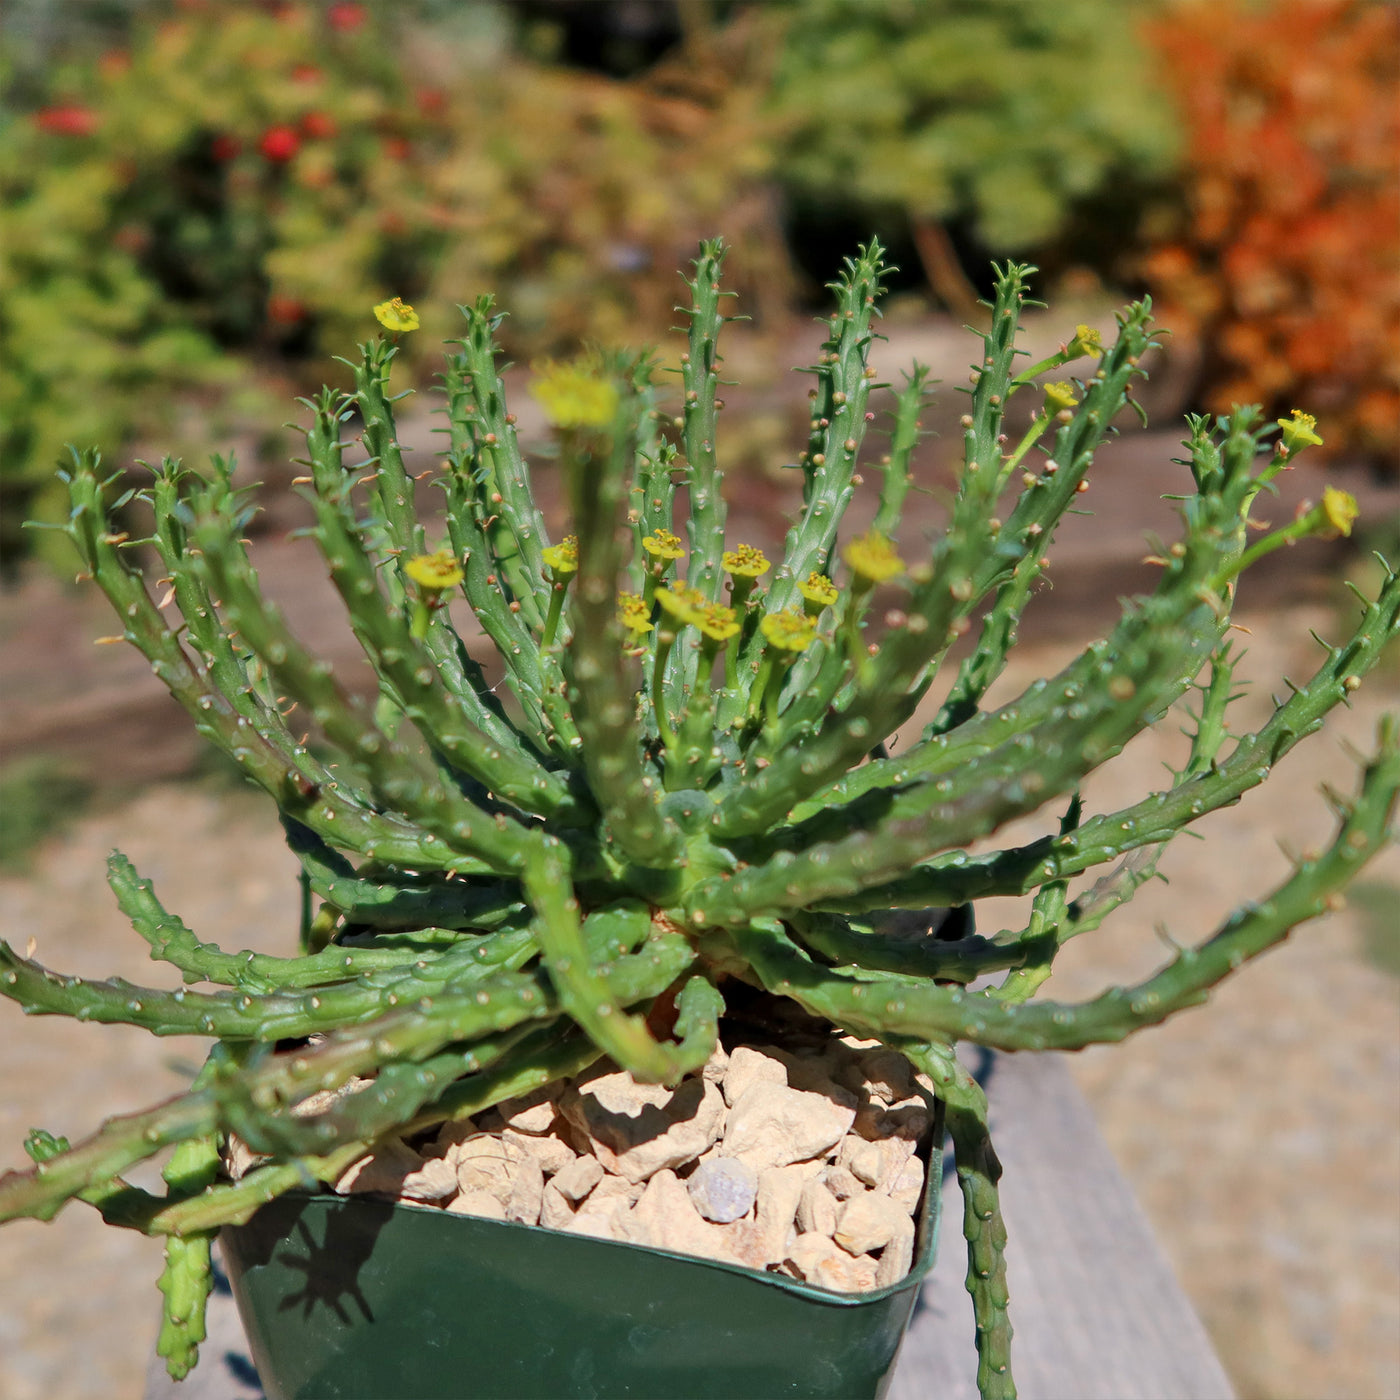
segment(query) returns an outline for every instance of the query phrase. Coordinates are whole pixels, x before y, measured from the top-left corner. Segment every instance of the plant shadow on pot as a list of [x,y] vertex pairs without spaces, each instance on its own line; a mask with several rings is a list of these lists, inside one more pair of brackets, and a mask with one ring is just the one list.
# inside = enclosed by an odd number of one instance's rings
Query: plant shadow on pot
[[[226,1267],[268,1400],[366,1400],[370,1397],[480,1397],[484,1400],[630,1396],[659,1400],[757,1400],[771,1396],[849,1399],[884,1395],[924,1276],[932,1265],[939,1229],[941,1172],[928,1171],[913,1267],[903,1280],[868,1293],[839,1294],[780,1275],[628,1244],[361,1197],[291,1195],[271,1202],[243,1226],[225,1226],[220,1239]],[[929,1139],[942,1144],[941,1103]]]

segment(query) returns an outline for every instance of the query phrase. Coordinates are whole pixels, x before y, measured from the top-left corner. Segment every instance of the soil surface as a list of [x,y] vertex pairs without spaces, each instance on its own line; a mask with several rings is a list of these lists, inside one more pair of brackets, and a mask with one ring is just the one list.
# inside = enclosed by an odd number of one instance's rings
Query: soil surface
[[[1400,1397],[1400,983],[1365,954],[1393,934],[1400,901],[1400,856],[1391,850],[1366,871],[1364,896],[1249,967],[1203,1008],[1121,1045],[1073,1056],[1072,1069],[1245,1398]],[[0,927],[7,939],[59,970],[173,987],[173,970],[154,964],[116,910],[103,880],[104,857],[119,846],[199,935],[231,947],[286,952],[296,938],[295,868],[262,797],[217,777],[191,781],[200,750],[189,725],[129,648],[91,644],[115,628],[100,599],[36,576],[0,597],[0,763],[50,754],[99,787],[99,801],[33,852],[25,870],[0,877]],[[1157,924],[1183,943],[1205,937],[1235,905],[1281,881],[1288,868],[1279,841],[1298,850],[1327,840],[1333,823],[1318,785],[1352,786],[1354,766],[1345,742],[1367,750],[1381,715],[1398,707],[1400,681],[1394,663],[1360,690],[1329,730],[1283,760],[1266,789],[1199,824],[1204,840],[1180,839],[1161,864],[1171,884],[1154,883],[1097,932],[1068,947],[1046,994],[1072,999],[1144,974],[1164,958]],[[0,1236],[0,1394],[12,1400],[138,1395],[157,1320],[160,1245],[102,1225],[76,1203],[48,1225],[19,1221]],[[998,699],[1058,667],[1116,616],[1118,597],[1151,585],[1143,535],[1174,533],[1168,493],[1186,488],[1175,432],[1131,433],[1105,450],[1084,503],[1095,515],[1069,518],[1053,549],[1052,587],[1033,601]],[[0,1169],[21,1164],[23,1133],[33,1125],[81,1138],[108,1115],[134,1110],[182,1088],[201,1055],[201,1043],[43,1018],[23,1023],[9,1003],[0,1006],[8,1074],[0,1104]],[[1337,639],[1349,615],[1337,576],[1348,556],[1336,547],[1305,545],[1269,560],[1249,579],[1242,605],[1245,695],[1231,715],[1236,729],[1260,721],[1282,676],[1309,674],[1318,655],[1308,629]],[[308,639],[345,668],[362,664],[310,544],[280,538],[295,513],[283,507],[255,553],[264,582]],[[1161,785],[1183,746],[1173,717],[1096,775],[1086,794],[1090,811],[1117,806]],[[732,480],[731,538],[779,544],[794,481],[771,453]],[[775,421],[801,420],[802,401],[777,388],[725,422],[738,448],[768,442]],[[916,353],[953,379],[966,343],[929,328],[897,335],[890,366]],[[941,408],[919,474],[927,484],[948,480],[952,423]],[[1397,509],[1396,492],[1346,469],[1329,479],[1356,491],[1372,520]],[[1325,479],[1300,467],[1271,513],[1280,521]],[[906,543],[938,525],[939,498],[915,495]],[[978,911],[983,931],[1022,925],[1021,912],[990,901]],[[402,432],[429,460],[431,423],[415,415]],[[1048,816],[998,835],[998,845],[1044,830]]]

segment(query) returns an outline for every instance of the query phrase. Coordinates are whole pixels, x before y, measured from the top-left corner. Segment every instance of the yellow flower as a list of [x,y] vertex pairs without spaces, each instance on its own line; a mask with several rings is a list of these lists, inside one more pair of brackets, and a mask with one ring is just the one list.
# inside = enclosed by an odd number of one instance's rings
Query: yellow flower
[[708,603],[698,609],[695,624],[704,635],[714,640],[724,641],[736,635],[741,629],[736,617],[735,609],[719,603]]
[[872,530],[850,542],[843,550],[842,557],[858,578],[871,583],[882,582],[902,572],[904,568],[904,563],[887,537],[876,531]]
[[657,559],[666,560],[679,560],[685,552],[681,539],[665,528],[658,528],[654,533],[643,537],[642,545],[646,553]]
[[1350,536],[1353,523],[1359,515],[1359,508],[1355,499],[1351,494],[1328,485],[1324,490],[1320,509],[1328,525],[1339,534],[1343,536]]
[[1052,414],[1073,409],[1079,402],[1074,393],[1075,386],[1067,381],[1057,381],[1044,385],[1044,406],[1046,411]]
[[464,573],[449,549],[443,548],[431,554],[417,555],[410,558],[404,566],[405,572],[425,593],[437,594],[457,586],[463,581]]
[[373,311],[376,318],[385,329],[393,333],[400,333],[418,330],[420,326],[419,316],[413,307],[404,303],[400,297],[395,297],[373,307]]
[[536,366],[536,378],[529,384],[529,392],[541,405],[546,417],[553,426],[566,429],[583,427],[596,428],[609,426],[615,417],[619,401],[618,390],[612,381],[602,376],[583,358],[561,365],[547,359]]
[[759,623],[760,631],[769,644],[784,651],[799,652],[807,648],[815,636],[816,628],[815,621],[790,608],[765,615]]
[[579,563],[578,544],[576,535],[570,535],[563,538],[559,544],[545,548],[542,552],[544,562],[559,580],[570,578],[578,572]]
[[665,611],[683,623],[698,625],[702,609],[707,606],[707,600],[702,592],[683,583],[678,583],[672,588],[660,587],[656,589],[655,597]]
[[756,579],[768,571],[770,564],[765,555],[757,548],[746,544],[741,544],[735,550],[725,552],[722,556],[722,564],[725,569],[737,577]]
[[617,597],[618,619],[622,626],[637,639],[653,629],[648,607],[640,595],[627,592],[620,592]]
[[1295,408],[1291,413],[1291,418],[1276,420],[1281,430],[1281,445],[1286,453],[1291,454],[1300,448],[1310,445],[1322,445],[1323,441],[1315,432],[1316,422],[1314,417]]
[[806,580],[798,583],[797,587],[804,599],[819,609],[833,605],[839,596],[838,590],[830,578],[813,570]]
[[1067,352],[1071,357],[1086,356],[1100,357],[1103,353],[1103,346],[1101,336],[1098,330],[1085,324],[1078,324],[1075,329],[1075,335],[1066,348]]

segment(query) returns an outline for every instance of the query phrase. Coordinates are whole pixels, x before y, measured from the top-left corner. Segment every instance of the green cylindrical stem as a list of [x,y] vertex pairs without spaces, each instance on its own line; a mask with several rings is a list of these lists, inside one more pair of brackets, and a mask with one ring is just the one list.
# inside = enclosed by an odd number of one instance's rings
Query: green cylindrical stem
[[[157,1286],[163,1297],[162,1321],[155,1352],[166,1360],[168,1375],[181,1381],[197,1362],[199,1344],[206,1338],[205,1306],[213,1285],[211,1254],[213,1232],[201,1232],[181,1238],[167,1237],[165,1248],[165,1265]],[[214,1133],[179,1143],[161,1174],[169,1186],[168,1200],[188,1199],[205,1191],[218,1177],[220,1162],[218,1136]],[[193,1084],[197,1089],[211,1077],[214,1062],[212,1058]]]
[[689,309],[688,352],[681,369],[684,389],[683,434],[689,473],[690,505],[688,583],[712,602],[719,601],[723,574],[719,563],[724,546],[725,506],[715,452],[718,376],[718,334],[724,319],[720,313],[720,274],[726,251],[722,238],[703,242],[690,285],[692,305]]
[[534,930],[561,1006],[616,1063],[643,1082],[673,1082],[705,1060],[713,1048],[713,1041],[696,1062],[692,1046],[688,1054],[656,1042],[641,1019],[625,1014],[603,976],[591,964],[580,924],[577,899],[573,896],[566,869],[556,848],[545,845],[526,867],[525,888],[537,915]]
[[493,436],[494,483],[501,496],[501,518],[514,535],[525,574],[538,578],[543,572],[542,552],[547,538],[543,517],[531,489],[529,471],[520,451],[517,433],[505,402],[504,387],[497,368],[494,334],[503,317],[494,311],[492,297],[482,295],[470,308],[463,308],[468,327],[461,343],[462,357],[452,368],[470,388],[474,420],[483,442]]
[[806,912],[794,915],[790,921],[803,943],[835,963],[915,978],[942,981],[971,982],[988,973],[1017,966],[1027,955],[1021,942],[999,942],[985,937],[971,936],[944,942],[934,932],[917,940],[893,936],[868,922],[862,927],[834,915]]
[[852,1029],[930,1039],[964,1039],[1006,1050],[1070,1049],[1116,1041],[1205,999],[1210,989],[1247,961],[1280,941],[1298,924],[1325,912],[1329,901],[1382,846],[1400,785],[1400,751],[1393,730],[1385,731],[1379,757],[1368,768],[1359,797],[1331,848],[1318,859],[1302,862],[1293,876],[1263,901],[1238,910],[1209,941],[1183,951],[1158,974],[1133,987],[1111,990],[1085,1003],[1033,1002],[1015,1006],[960,989],[873,978],[857,981],[839,970],[819,968],[771,921],[734,931],[737,945],[771,991],[792,997],[812,1012]]
[[394,689],[406,715],[420,730],[428,742],[457,768],[509,802],[538,815],[555,816],[567,824],[576,813],[572,796],[560,775],[546,771],[517,740],[502,743],[469,720],[443,686],[429,651],[385,604],[377,586],[376,571],[345,516],[344,502],[316,497],[317,537],[330,568],[331,578],[346,605],[353,628],[377,671]]
[[1262,728],[1240,739],[1229,754],[1205,772],[1128,807],[1086,821],[1072,836],[1046,837],[1022,847],[971,857],[959,850],[931,860],[909,874],[870,889],[869,894],[813,902],[833,910],[849,912],[873,908],[921,908],[939,904],[963,903],[988,896],[1025,894],[1047,880],[1070,877],[1140,847],[1164,841],[1203,815],[1228,805],[1267,778],[1274,765],[1301,740],[1318,729],[1327,714],[1373,669],[1400,628],[1400,576],[1390,575],[1375,603],[1369,605],[1353,638],[1344,646],[1330,650],[1325,664],[1279,708]]
[[404,465],[388,388],[389,374],[398,349],[394,343],[383,338],[361,345],[361,362],[355,366],[355,398],[364,424],[363,442],[374,470],[374,495],[379,515],[392,548],[417,554],[425,552],[424,533],[415,508],[413,482]]
[[1005,1255],[1007,1233],[1000,1209],[998,1183],[1003,1172],[984,1122],[968,1110],[949,1106],[946,1119],[953,1145],[956,1171],[964,1202],[963,1234],[967,1244],[966,1288],[972,1297],[979,1362],[977,1380],[981,1400],[1014,1400],[1017,1392],[1011,1372],[1012,1329],[1009,1316]]
[[916,362],[905,378],[905,384],[897,393],[888,459],[881,464],[883,479],[879,504],[871,529],[892,539],[902,518],[903,505],[912,480],[910,466],[912,455],[922,435],[922,427],[919,416],[924,407],[929,368]]
[[798,602],[797,584],[814,571],[824,572],[835,545],[838,529],[853,493],[852,479],[860,446],[866,430],[866,408],[872,382],[867,373],[872,334],[870,328],[881,289],[884,250],[875,238],[853,260],[848,258],[844,275],[830,286],[837,296],[837,309],[832,318],[820,363],[812,368],[817,381],[807,450],[803,456],[804,502],[802,514],[786,535],[783,563],[775,573],[765,605],[771,612]]
[[659,787],[643,756],[643,732],[636,718],[636,692],[640,688],[635,665],[627,658],[616,602],[627,532],[625,511],[634,451],[635,405],[622,400],[608,436],[591,444],[579,442],[565,449],[574,455],[568,473],[579,547],[579,567],[572,608],[574,634],[569,656],[570,699],[582,741],[581,758],[608,833],[632,862],[657,868],[676,858],[680,835],[658,806]]
[[[259,729],[191,666],[175,632],[164,624],[139,575],[122,560],[104,514],[96,453],[79,456],[68,479],[73,506],[68,529],[91,573],[124,623],[124,636],[146,656],[157,676],[192,717],[198,731],[231,757],[248,777],[271,794],[283,809],[338,846],[422,870],[486,871],[489,867],[473,858],[425,842],[421,833],[394,816],[372,810],[345,776],[320,784],[304,774],[304,746],[292,744],[283,731]],[[235,539],[228,547],[239,550]]]
[[[315,894],[344,913],[346,923],[388,930],[416,930],[428,927],[484,931],[494,929],[523,909],[518,883],[497,879],[445,879],[431,873],[417,876],[398,866],[375,866],[367,862],[360,873],[314,831],[284,813],[282,823],[289,848],[297,856]],[[372,873],[376,868],[382,872],[377,880]]]
[[280,687],[300,702],[327,736],[366,775],[383,801],[423,828],[428,839],[485,862],[490,868],[506,874],[519,864],[525,831],[514,822],[493,819],[442,782],[436,771],[378,731],[369,715],[343,692],[327,664],[314,658],[291,633],[278,610],[265,602],[245,558],[233,557],[224,547],[229,523],[213,513],[207,500],[195,506],[194,537],[202,551],[202,565],[223,601],[228,617],[250,647],[264,658]]

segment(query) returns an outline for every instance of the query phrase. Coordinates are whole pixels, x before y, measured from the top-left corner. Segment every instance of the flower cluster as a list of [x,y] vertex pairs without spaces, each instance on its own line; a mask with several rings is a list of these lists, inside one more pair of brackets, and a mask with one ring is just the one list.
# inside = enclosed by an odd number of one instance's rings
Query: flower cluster
[[540,405],[551,425],[562,430],[606,428],[611,425],[617,413],[620,399],[617,386],[585,359],[566,363],[544,361],[536,366],[536,376],[529,385],[529,391]]

